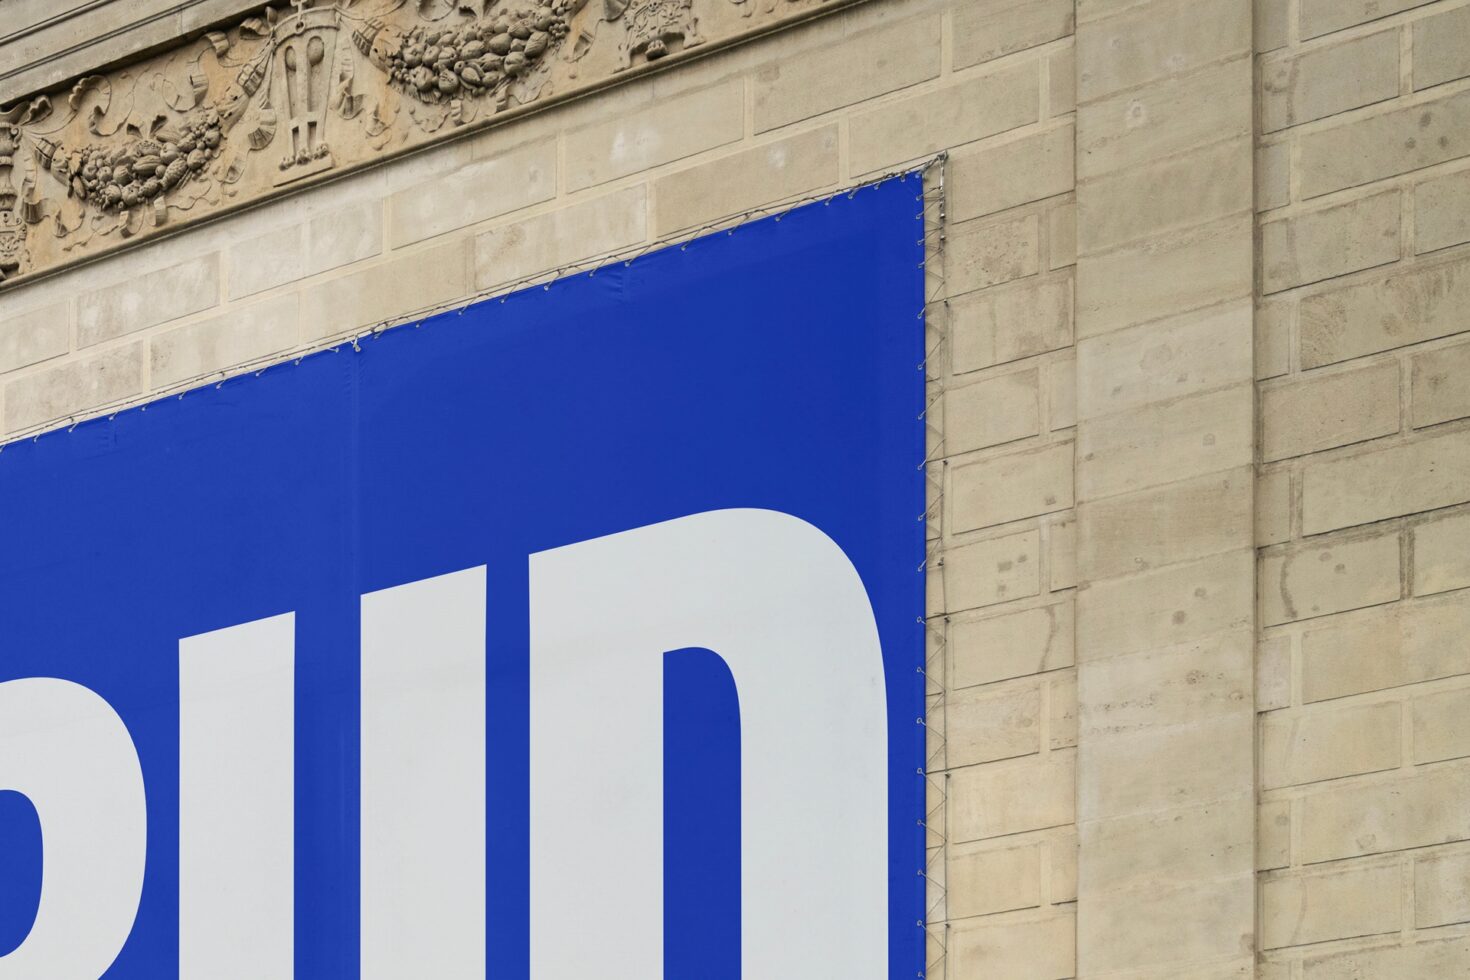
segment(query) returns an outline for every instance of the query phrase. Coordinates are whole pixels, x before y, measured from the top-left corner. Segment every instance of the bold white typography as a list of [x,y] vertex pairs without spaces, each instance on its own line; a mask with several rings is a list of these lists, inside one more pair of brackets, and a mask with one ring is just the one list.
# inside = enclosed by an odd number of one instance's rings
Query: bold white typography
[[[723,656],[736,682],[741,726],[742,963],[745,977],[877,980],[887,975],[887,724],[883,666],[875,621],[863,584],[848,558],[824,533],[792,516],[761,510],[722,510],[652,525],[530,556],[531,974],[537,980],[663,977],[663,657],[667,651],[700,646]],[[486,663],[486,574],[484,566],[364,595],[361,610],[361,946],[363,978],[480,978],[486,974]],[[293,976],[295,651],[294,618],[288,614],[185,639],[180,644],[180,978],[217,980]],[[141,896],[147,835],[143,775],[131,736],[112,708],[88,689],[62,680],[32,678],[0,683],[0,787],[27,795],[40,817],[46,851],[37,922],[22,945],[0,960],[0,980],[92,980],[105,972],[127,940]]]

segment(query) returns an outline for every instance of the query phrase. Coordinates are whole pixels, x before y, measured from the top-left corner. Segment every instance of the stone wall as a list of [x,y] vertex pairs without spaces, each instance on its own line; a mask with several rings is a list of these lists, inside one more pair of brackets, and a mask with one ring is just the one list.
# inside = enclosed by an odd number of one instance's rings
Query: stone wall
[[1257,370],[1260,412],[1257,540],[1260,578],[1258,671],[1260,934],[1264,977],[1281,980],[1456,976],[1470,972],[1470,525],[1470,244],[1470,6],[1454,2],[1300,2],[1263,4],[1258,25],[1257,227],[1260,235]]

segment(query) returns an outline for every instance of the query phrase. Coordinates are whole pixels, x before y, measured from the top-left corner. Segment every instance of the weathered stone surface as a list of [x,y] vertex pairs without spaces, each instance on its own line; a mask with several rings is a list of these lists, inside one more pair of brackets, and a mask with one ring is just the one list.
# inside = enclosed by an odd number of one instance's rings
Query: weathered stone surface
[[1413,556],[1412,589],[1417,596],[1470,587],[1470,513],[1460,513],[1452,516],[1417,526],[1413,532]]
[[1264,460],[1273,461],[1393,434],[1399,430],[1399,368],[1395,362],[1383,362],[1366,368],[1261,388],[1262,450]]
[[754,121],[756,132],[763,132],[936,77],[940,70],[940,19],[929,16],[902,21],[807,51],[799,58],[782,58],[756,72],[754,98]]
[[1328,621],[1330,625],[1307,631],[1302,638],[1302,686],[1304,699],[1310,702],[1470,673],[1470,595],[1457,594],[1425,601],[1397,604]]
[[1400,195],[1395,191],[1266,223],[1261,226],[1261,257],[1263,273],[1263,292],[1270,293],[1397,261],[1401,255],[1400,222],[1402,210]]
[[1040,689],[1038,683],[1032,681],[989,687],[971,688],[953,695],[947,700],[945,710],[945,728],[947,759],[950,766],[964,766],[1033,754],[1040,751]]
[[661,235],[701,225],[736,215],[750,208],[788,199],[834,184],[838,180],[837,129],[833,126],[804,133],[733,154],[668,175],[655,182],[655,230]]
[[1431,0],[1302,0],[1300,10],[1300,29],[1302,38],[1311,38],[1384,17],[1431,2]]
[[947,872],[948,916],[959,918],[1040,906],[1040,844],[1029,844],[1018,847],[1000,848],[985,846],[961,845],[950,852]]
[[1085,670],[1086,700],[1080,706],[1079,732],[1083,742],[1167,731],[1182,726],[1240,716],[1249,709],[1252,686],[1251,637],[1244,631],[1232,631],[1172,647],[1088,661]]
[[1308,198],[1386,178],[1470,154],[1470,92],[1459,92],[1424,104],[1394,110],[1302,135],[1299,140],[1300,194]]
[[1271,789],[1396,768],[1401,762],[1402,709],[1398,702],[1380,702],[1369,704],[1332,705],[1320,710],[1276,712],[1266,717],[1261,723],[1261,780],[1264,788]]
[[945,565],[946,607],[950,611],[963,610],[1036,595],[1040,592],[1039,534],[1034,530],[954,548],[947,555]]
[[232,307],[229,312],[155,335],[149,341],[150,379],[154,386],[175,385],[265,357],[272,353],[291,349],[299,342],[298,297],[292,293],[258,303]]
[[962,221],[1061,194],[1073,189],[1075,136],[1072,125],[1064,125],[1007,142],[956,155],[951,160],[947,186],[952,188],[948,215],[952,220]]
[[943,396],[946,428],[945,449],[950,455],[993,446],[1036,435],[1040,432],[1039,375],[1035,368],[986,378],[951,389]]
[[1424,268],[1414,268],[1379,281],[1345,287],[1303,299],[1300,310],[1301,358],[1303,368],[1315,368],[1359,356],[1470,330],[1463,311],[1470,307],[1470,262],[1464,259]]
[[950,626],[947,649],[950,665],[950,682],[956,690],[980,684],[1068,667],[1074,663],[1074,620],[1072,599],[1068,598],[1058,603],[982,619],[954,620]]
[[961,532],[983,528],[1067,509],[1073,507],[1073,449],[1071,441],[986,457],[954,467],[952,471],[954,530]]
[[857,116],[851,123],[852,170],[858,174],[891,169],[900,163],[927,156],[945,147],[974,141],[1036,122],[1039,117],[1041,62],[1029,61],[956,82],[939,89],[902,99]]
[[1263,62],[1261,76],[1261,111],[1264,132],[1270,132],[1322,118],[1351,109],[1394,98],[1399,94],[1399,31],[1384,31],[1331,46],[1311,49],[1303,53]]
[[1312,534],[1470,501],[1470,432],[1452,432],[1407,443],[1399,443],[1346,458],[1313,463],[1303,468],[1302,513],[1304,534]]
[[953,842],[964,842],[1071,824],[1075,818],[1075,752],[1069,750],[979,766],[963,767],[952,772],[949,825]]
[[598,255],[609,254],[643,242],[647,239],[647,190],[642,184],[637,186],[492,229],[476,237],[474,257],[476,287],[482,289],[504,285]]
[[1285,140],[1257,145],[1255,160],[1254,185],[1254,202],[1258,212],[1265,211],[1285,206],[1291,202],[1291,143]]
[[1120,9],[1117,13],[1079,24],[1078,87],[1080,101],[1087,102],[1164,77],[1177,75],[1251,50],[1251,7],[1236,0],[1152,0]]
[[974,0],[958,7],[954,14],[954,62],[956,68],[964,68],[1070,35],[1075,27],[1075,0]]
[[1199,561],[1091,584],[1079,590],[1077,611],[1078,631],[1078,659],[1082,662],[1189,643],[1219,633],[1250,629],[1254,621],[1253,552],[1248,549],[1205,558]]
[[582,189],[697,154],[739,140],[744,132],[744,85],[737,79],[692,92],[660,100],[643,109],[589,125],[567,133],[565,153],[568,189]]
[[1400,873],[1397,864],[1374,864],[1324,872],[1267,878],[1262,887],[1262,946],[1267,949],[1398,931],[1400,920]]
[[1258,472],[1256,484],[1255,544],[1260,547],[1283,543],[1290,539],[1293,507],[1292,494],[1292,476],[1290,470],[1282,469],[1268,472]]
[[[1420,764],[1470,756],[1470,689],[1461,688],[1423,696],[1412,701],[1412,756],[1415,763]],[[1470,889],[1469,881],[1465,888]]]
[[1257,870],[1268,870],[1290,866],[1291,861],[1290,851],[1291,806],[1289,800],[1277,800],[1260,804],[1257,811],[1256,847],[1257,851]]
[[1413,87],[1419,90],[1470,75],[1470,8],[1459,7],[1449,9],[1415,22],[1413,28],[1413,46],[1414,56]]
[[1363,980],[1367,978],[1410,977],[1450,977],[1470,970],[1470,939],[1454,938],[1446,940],[1423,942],[1406,946],[1396,945],[1379,948],[1332,953],[1306,958],[1303,963],[1302,980]]
[[1416,186],[1414,193],[1415,209],[1415,253],[1422,253],[1470,242],[1470,171],[1462,171],[1425,181]]
[[1417,428],[1470,416],[1470,344],[1460,344],[1415,355],[1412,361],[1412,399],[1411,422]]
[[1273,636],[1259,640],[1256,649],[1255,697],[1257,711],[1264,712],[1288,707],[1292,702],[1292,642],[1290,636]]
[[1470,920],[1470,854],[1456,853],[1429,856],[1416,861],[1414,869],[1414,891],[1415,899],[1414,922],[1416,927],[1422,929]]
[[[1078,823],[1132,816],[1166,809],[1217,802],[1236,796],[1236,787],[1250,785],[1255,763],[1253,742],[1254,716],[1242,702],[1233,713],[1192,723],[1131,734],[1082,736],[1079,743]],[[1210,758],[1210,766],[1199,766],[1200,758]],[[1082,683],[1085,691],[1087,669],[1084,665]],[[1243,861],[1243,870],[1249,870],[1249,857]],[[1084,714],[1082,725],[1085,733],[1088,722]]]
[[950,226],[947,285],[957,294],[996,285],[1036,274],[1040,265],[1040,228],[1038,215],[1032,214],[997,220],[977,219]]
[[1260,562],[1260,614],[1262,624],[1268,626],[1315,617],[1396,600],[1400,597],[1400,542],[1397,533],[1359,540],[1337,541],[1266,554]]
[[358,328],[398,319],[461,298],[468,293],[466,242],[459,240],[419,251],[310,287],[301,293],[301,318],[305,340],[325,339]]
[[1072,276],[1064,273],[958,296],[950,302],[950,333],[952,368],[957,375],[1066,347],[1072,343]]
[[[1250,932],[1221,926],[1250,921],[1254,905],[1254,878],[1248,872],[1224,878],[1181,881],[1173,874],[1151,887],[1122,894],[1091,895],[1084,879],[1080,904],[1096,911],[1080,915],[1078,941],[1086,962],[1095,962],[1101,974],[1161,980],[1186,976],[1203,980],[1249,980],[1253,974]],[[1127,924],[1139,920],[1149,923],[1150,937],[1146,945],[1141,945]]]
[[1364,785],[1346,785],[1306,795],[1300,800],[1302,861],[1314,863],[1470,839],[1470,809],[1463,805],[1470,791],[1470,771],[1463,767],[1436,767]]
[[220,303],[219,256],[212,253],[81,294],[77,299],[77,322],[78,346],[85,347],[210,308]]
[[1194,880],[1209,880],[1249,874],[1252,858],[1251,819],[1252,800],[1241,797],[1202,804],[1147,812],[1106,820],[1084,822],[1079,828],[1082,843],[1095,858],[1088,868],[1091,876],[1088,886],[1101,901],[1123,901],[1122,894],[1146,891],[1171,876]]
[[1248,466],[1236,470],[1085,503],[1079,509],[1079,560],[1093,581],[1191,560],[1238,548],[1250,527],[1253,501],[1253,472]]
[[1009,977],[1062,978],[1074,975],[1076,967],[1076,915],[1073,909],[1063,909],[1021,919],[1007,917],[1003,920],[980,918],[956,924],[950,931],[946,961],[950,977],[957,978],[984,976]]
[[0,318],[0,374],[65,354],[69,350],[71,326],[69,305],[63,302]]
[[8,433],[50,421],[59,420],[141,394],[143,389],[144,343],[137,342],[107,350],[86,359],[70,360],[12,381],[4,387],[4,428]]
[[476,161],[444,177],[398,192],[389,201],[392,245],[397,248],[551,199],[556,193],[557,169],[557,148],[554,140],[540,140],[485,160]]

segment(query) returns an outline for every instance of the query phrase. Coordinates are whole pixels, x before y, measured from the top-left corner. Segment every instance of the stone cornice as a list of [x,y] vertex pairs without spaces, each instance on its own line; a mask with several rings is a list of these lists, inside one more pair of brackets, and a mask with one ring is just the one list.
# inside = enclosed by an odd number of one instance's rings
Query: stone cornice
[[0,288],[438,142],[599,89],[632,76],[861,0],[323,0],[293,0],[132,64],[23,100],[0,115]]

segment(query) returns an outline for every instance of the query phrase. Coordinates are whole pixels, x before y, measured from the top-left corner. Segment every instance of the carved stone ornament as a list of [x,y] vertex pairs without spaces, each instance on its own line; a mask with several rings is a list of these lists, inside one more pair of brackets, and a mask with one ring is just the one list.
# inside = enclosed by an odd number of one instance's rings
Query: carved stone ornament
[[709,39],[723,43],[850,0],[328,0],[291,0],[176,49],[107,73],[80,78],[67,91],[38,95],[0,112],[0,283],[67,264],[179,223],[220,213],[330,171],[362,166],[524,106],[566,98],[616,75],[692,50]]

